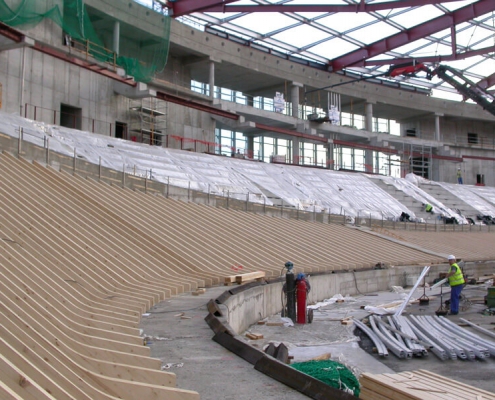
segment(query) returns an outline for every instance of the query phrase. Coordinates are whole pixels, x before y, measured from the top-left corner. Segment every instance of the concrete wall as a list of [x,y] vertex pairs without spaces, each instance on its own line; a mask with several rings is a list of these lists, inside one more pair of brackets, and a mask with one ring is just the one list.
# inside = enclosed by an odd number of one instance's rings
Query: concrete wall
[[[355,296],[365,293],[390,290],[392,285],[405,287],[414,285],[425,266],[402,266],[380,270],[371,270],[351,272],[340,272],[314,276],[310,276],[311,290],[308,297],[308,304],[313,304],[319,301],[330,298],[336,294]],[[248,289],[230,297],[222,303],[227,307],[226,317],[229,324],[237,333],[241,333],[261,319],[281,312],[282,307],[281,294],[283,282],[277,282]],[[476,277],[491,273],[495,267],[495,261],[476,263],[467,263],[464,267],[465,274]],[[447,264],[432,266],[426,278],[426,282],[431,283],[443,272],[447,272],[449,268]]]

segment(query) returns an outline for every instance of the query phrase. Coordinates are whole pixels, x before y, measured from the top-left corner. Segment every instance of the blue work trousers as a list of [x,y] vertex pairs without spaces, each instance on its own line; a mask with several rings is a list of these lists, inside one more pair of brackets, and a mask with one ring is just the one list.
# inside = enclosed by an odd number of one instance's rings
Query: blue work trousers
[[450,305],[451,313],[456,315],[459,311],[459,299],[464,285],[460,284],[462,285],[452,286],[451,289]]

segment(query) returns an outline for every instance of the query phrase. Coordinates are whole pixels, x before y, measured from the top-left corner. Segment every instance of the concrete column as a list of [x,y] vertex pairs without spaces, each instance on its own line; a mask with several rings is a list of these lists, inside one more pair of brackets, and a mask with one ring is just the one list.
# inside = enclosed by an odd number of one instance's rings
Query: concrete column
[[373,130],[373,104],[370,102],[366,102],[365,105],[365,129],[368,131],[372,132]]
[[435,114],[435,135],[434,139],[437,141],[439,141],[441,140],[440,123],[440,117],[444,115],[442,114]]
[[247,136],[247,147],[248,157],[254,158],[254,137],[252,136]]
[[120,23],[119,21],[115,21],[114,23],[113,32],[113,50],[116,55],[119,55],[120,41]]
[[292,117],[298,118],[299,116],[299,106],[300,101],[299,90],[303,85],[303,84],[296,82],[292,82],[291,85],[291,96],[292,110],[292,114],[291,112]]
[[210,98],[214,98],[215,77],[215,65],[213,61],[210,61],[209,64],[209,92]]
[[300,156],[299,149],[300,140],[298,137],[294,137],[292,141],[292,163],[294,164],[299,163],[299,154]]
[[335,147],[333,143],[329,143],[326,147],[327,153],[326,151],[327,164],[327,168],[332,170],[335,169],[335,161],[333,155],[334,157],[334,147]]
[[373,161],[374,161],[373,156],[373,150],[365,150],[365,170],[367,173],[371,173],[374,172]]

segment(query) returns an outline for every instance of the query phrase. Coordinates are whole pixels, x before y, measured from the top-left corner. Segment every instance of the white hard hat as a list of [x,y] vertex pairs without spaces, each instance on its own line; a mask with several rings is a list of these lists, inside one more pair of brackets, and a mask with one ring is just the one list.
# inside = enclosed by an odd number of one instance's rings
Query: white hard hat
[[455,260],[456,259],[454,255],[450,255],[446,258],[449,260]]

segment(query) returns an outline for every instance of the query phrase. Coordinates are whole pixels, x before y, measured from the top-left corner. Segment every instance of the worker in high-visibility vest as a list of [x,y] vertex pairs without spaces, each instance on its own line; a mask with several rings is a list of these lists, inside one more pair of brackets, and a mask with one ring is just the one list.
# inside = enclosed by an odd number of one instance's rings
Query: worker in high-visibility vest
[[448,261],[450,265],[450,270],[445,277],[448,278],[449,285],[451,286],[450,307],[450,315],[457,315],[459,312],[459,300],[465,281],[461,268],[457,265],[455,255],[448,255]]
[[458,184],[463,184],[463,182],[461,169],[460,166],[457,170],[457,176]]

